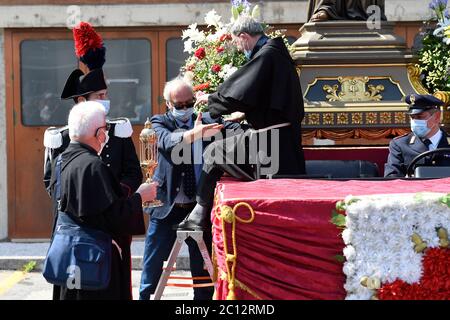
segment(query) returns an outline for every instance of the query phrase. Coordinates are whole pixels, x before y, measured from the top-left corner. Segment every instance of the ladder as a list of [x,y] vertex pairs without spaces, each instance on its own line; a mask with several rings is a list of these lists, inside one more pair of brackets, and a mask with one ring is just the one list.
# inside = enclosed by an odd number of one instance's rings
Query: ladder
[[165,288],[178,256],[183,243],[186,239],[190,237],[195,240],[198,246],[204,261],[207,270],[212,280],[214,279],[213,277],[214,273],[212,264],[207,247],[203,239],[203,231],[183,230],[178,230],[176,239],[168,259],[166,268],[163,271],[160,278],[154,294],[153,296],[153,300],[160,300],[163,294]]

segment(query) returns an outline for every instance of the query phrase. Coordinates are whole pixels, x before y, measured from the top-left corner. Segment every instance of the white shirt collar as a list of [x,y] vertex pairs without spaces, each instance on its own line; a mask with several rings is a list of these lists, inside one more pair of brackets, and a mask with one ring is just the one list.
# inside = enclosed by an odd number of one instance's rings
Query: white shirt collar
[[431,137],[428,139],[431,141],[431,145],[429,147],[430,150],[435,150],[437,148],[440,141],[442,137],[442,131],[440,130],[436,133]]

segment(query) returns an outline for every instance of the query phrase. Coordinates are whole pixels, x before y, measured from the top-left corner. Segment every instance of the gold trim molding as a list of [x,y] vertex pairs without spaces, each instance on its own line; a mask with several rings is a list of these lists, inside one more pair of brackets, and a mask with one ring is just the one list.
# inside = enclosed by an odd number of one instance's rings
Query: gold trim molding
[[416,91],[419,94],[429,94],[429,93],[424,87],[420,79],[421,72],[418,66],[414,64],[409,64],[407,67],[408,79],[411,85]]
[[[360,102],[381,101],[383,97],[379,93],[384,90],[384,86],[380,85],[378,86],[368,85],[369,91],[366,90],[365,85],[372,80],[388,80],[397,87],[400,93],[405,97],[405,94],[398,81],[393,80],[391,76],[342,76],[338,77],[316,77],[313,82],[308,84],[303,96],[306,97],[311,89],[316,85],[318,81],[339,81],[341,85],[342,91],[338,94],[338,85],[331,86],[326,84],[322,89],[328,93],[327,98],[329,102],[353,102],[357,103]],[[351,92],[353,86],[358,86],[360,92],[354,98]]]

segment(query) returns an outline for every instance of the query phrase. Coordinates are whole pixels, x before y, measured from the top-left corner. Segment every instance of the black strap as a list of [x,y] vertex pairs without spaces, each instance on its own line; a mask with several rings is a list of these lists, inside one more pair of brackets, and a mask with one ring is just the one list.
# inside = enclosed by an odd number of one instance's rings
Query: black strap
[[61,174],[62,168],[61,170],[62,160],[62,154],[60,154],[57,158],[56,164],[55,167],[56,180],[55,183],[55,200],[57,201],[58,205],[58,211],[60,210],[60,206],[61,188]]
[[65,163],[63,167],[62,160],[62,152],[57,158],[55,166],[55,176],[56,174],[55,183],[55,198],[54,198],[57,203],[57,210],[60,211],[61,207],[60,208],[61,198],[61,175],[62,171],[66,168],[68,164],[82,154],[83,153],[78,153],[73,157],[66,163]]

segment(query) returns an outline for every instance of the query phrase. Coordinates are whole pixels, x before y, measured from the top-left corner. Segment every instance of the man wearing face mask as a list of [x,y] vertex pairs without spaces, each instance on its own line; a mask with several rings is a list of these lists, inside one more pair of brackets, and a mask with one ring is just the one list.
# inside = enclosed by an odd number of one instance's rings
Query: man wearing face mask
[[[50,185],[54,202],[58,200],[58,225],[64,225],[68,222],[102,231],[112,237],[111,247],[110,278],[107,288],[100,290],[94,290],[76,289],[69,285],[55,286],[54,300],[125,300],[129,299],[130,284],[124,275],[129,272],[128,265],[124,263],[123,257],[124,251],[130,251],[121,241],[125,235],[131,235],[142,232],[145,227],[142,209],[142,202],[155,199],[156,193],[156,183],[143,183],[130,197],[123,196],[122,188],[112,172],[98,156],[107,141],[109,125],[106,121],[104,107],[95,101],[80,102],[73,107],[69,115],[68,121],[70,140],[69,146],[61,155],[61,165],[58,178],[58,169],[54,169]],[[89,272],[89,266],[81,264],[79,273]],[[60,187],[58,192],[58,182]]]
[[[444,102],[431,95],[425,95],[411,94],[405,100],[409,107],[408,113],[410,117],[411,133],[393,139],[390,143],[388,160],[385,166],[384,177],[405,177],[408,166],[416,156],[427,151],[439,148],[449,148],[450,138],[445,131],[440,128],[440,121],[441,115],[440,106],[444,106]],[[444,155],[438,155],[430,159],[425,159],[425,165],[450,166],[450,159]]]
[[[75,69],[68,77],[61,95],[61,99],[73,99],[75,104],[86,101],[95,101],[101,103],[105,109],[107,115],[110,108],[107,92],[107,85],[102,67],[105,62],[105,48],[101,38],[88,23],[82,22],[73,29],[77,57],[88,72],[86,73],[79,69]],[[106,133],[107,138],[99,150],[99,154],[102,160],[111,171],[121,186],[125,197],[131,196],[138,188],[143,178],[139,160],[131,137],[133,130],[129,120],[125,118],[108,120],[109,128]],[[68,126],[60,128],[51,127],[47,129],[44,136],[45,155],[44,166],[44,185],[50,195],[50,179],[55,160],[69,145],[70,140]],[[118,245],[124,248],[122,254],[123,262],[129,272],[123,275],[124,279],[129,285],[128,299],[132,299],[131,282],[131,254],[130,250],[131,236],[127,235],[118,239]],[[144,229],[139,234],[146,233]],[[53,294],[58,296],[58,292]]]
[[[261,154],[270,154],[272,159],[270,165],[276,168],[269,174],[290,175],[299,175],[305,173],[305,165],[302,147],[301,125],[304,115],[304,108],[303,97],[299,79],[294,62],[281,37],[270,39],[265,35],[263,25],[250,16],[242,13],[231,25],[230,30],[233,40],[238,50],[244,53],[249,60],[221,84],[216,92],[209,95],[204,95],[199,98],[200,102],[207,102],[209,112],[213,118],[228,114],[232,114],[234,120],[240,120],[245,118],[252,129],[235,138],[231,144],[213,143],[208,149],[216,148],[214,154],[224,154],[228,153],[227,149],[234,145],[234,152],[239,154],[239,148],[245,145],[246,138],[268,136],[271,142],[265,149],[258,145],[258,153],[251,154],[252,147],[246,147],[245,153],[254,159]],[[180,224],[179,229],[204,230],[211,211],[216,183],[220,178],[224,171],[237,178],[243,178],[249,180],[258,178],[255,166],[248,161],[244,164],[232,163],[225,159],[229,165],[221,166],[213,160],[205,158],[205,163],[213,163],[203,167],[202,176],[197,198],[197,205],[187,219]],[[269,148],[272,143],[277,146],[278,152],[272,153]]]
[[[158,137],[158,166],[153,177],[158,184],[158,194],[157,198],[163,202],[163,207],[151,208],[151,216],[145,243],[140,293],[140,300],[148,300],[155,290],[162,272],[163,263],[168,257],[176,238],[176,226],[182,221],[195,205],[195,195],[198,181],[202,167],[202,152],[207,143],[203,139],[211,137],[223,129],[239,129],[239,125],[235,123],[223,123],[220,119],[214,120],[206,113],[195,115],[193,106],[195,101],[192,86],[179,77],[166,83],[164,90],[164,96],[168,110],[165,114],[156,115],[151,118],[152,126]],[[195,241],[190,238],[186,240],[189,249],[191,273],[193,277],[210,277],[204,267],[203,259]],[[194,287],[194,300],[208,300],[212,298],[213,287]],[[211,228],[202,234],[207,247],[211,248]],[[183,155],[187,154],[186,161],[179,162],[175,156],[181,148]],[[194,284],[198,284],[211,282],[211,280],[194,279]]]

